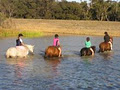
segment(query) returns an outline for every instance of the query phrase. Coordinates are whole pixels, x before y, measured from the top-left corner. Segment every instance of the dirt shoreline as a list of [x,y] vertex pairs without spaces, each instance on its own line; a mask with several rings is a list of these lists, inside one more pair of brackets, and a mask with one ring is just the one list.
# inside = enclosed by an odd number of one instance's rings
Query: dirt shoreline
[[[68,36],[72,35],[75,36],[75,35],[78,36],[104,36],[104,31],[103,33],[95,34],[96,33],[93,34],[89,33],[88,35],[88,32],[87,32],[83,34],[81,33],[82,34],[77,33],[73,33],[59,32],[45,32],[43,31],[44,36],[50,36],[56,34]],[[113,34],[115,32],[111,33],[108,32],[110,36],[116,37],[120,37],[119,33],[115,34],[117,33]]]
[[[63,35],[81,35],[98,36],[103,36],[105,31],[107,31],[108,32],[110,36],[120,36],[120,22],[116,22],[104,21],[88,21],[72,20],[54,20],[38,19],[12,19],[11,22],[12,22],[11,27],[13,30],[16,30],[20,32],[24,31],[29,32],[29,31],[36,32],[43,32],[43,35],[52,35],[56,33]],[[11,25],[4,24],[4,26],[9,26]]]

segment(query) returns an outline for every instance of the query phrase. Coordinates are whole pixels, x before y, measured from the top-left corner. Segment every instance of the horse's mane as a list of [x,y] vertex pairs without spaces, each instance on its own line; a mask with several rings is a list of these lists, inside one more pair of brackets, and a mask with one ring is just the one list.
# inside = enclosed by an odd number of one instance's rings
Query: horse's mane
[[33,45],[29,45],[25,44],[24,47],[29,50],[30,50],[31,46],[33,49],[34,46]]

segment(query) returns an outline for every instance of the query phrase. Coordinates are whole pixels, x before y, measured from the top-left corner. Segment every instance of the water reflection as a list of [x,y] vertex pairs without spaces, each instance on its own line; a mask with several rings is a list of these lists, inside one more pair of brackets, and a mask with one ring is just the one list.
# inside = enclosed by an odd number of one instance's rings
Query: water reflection
[[52,72],[50,72],[54,75],[52,76],[57,76],[61,73],[58,71],[58,67],[61,62],[61,58],[52,58],[48,59],[45,59],[46,64],[50,66],[48,67],[52,69]]
[[91,64],[92,63],[95,56],[85,56],[81,57],[84,62],[84,63],[89,64]]
[[23,70],[24,69],[26,65],[26,60],[28,59],[22,58],[15,58],[13,59],[7,59],[7,64],[15,66],[14,67],[14,77],[17,78],[22,78],[22,74]]
[[112,50],[111,52],[106,52],[98,54],[103,57],[104,60],[110,60],[112,58],[113,54]]

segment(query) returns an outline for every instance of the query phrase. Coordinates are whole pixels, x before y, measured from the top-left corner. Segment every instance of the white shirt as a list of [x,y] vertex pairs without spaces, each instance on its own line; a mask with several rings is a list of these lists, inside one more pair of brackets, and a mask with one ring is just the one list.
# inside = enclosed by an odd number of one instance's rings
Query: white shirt
[[23,41],[20,37],[20,41],[22,44]]

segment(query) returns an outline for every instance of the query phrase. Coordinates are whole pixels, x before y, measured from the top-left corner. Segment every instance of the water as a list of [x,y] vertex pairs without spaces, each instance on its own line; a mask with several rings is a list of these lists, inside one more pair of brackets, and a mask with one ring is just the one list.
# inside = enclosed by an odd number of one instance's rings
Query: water
[[[60,44],[61,42],[64,57],[62,58],[55,58],[52,60],[45,60],[43,57],[46,46],[47,47],[52,44],[53,37],[49,36],[50,37],[32,38],[25,38],[24,41],[28,44],[30,44],[35,45],[34,54],[36,55],[32,56],[31,54],[28,58],[5,59],[5,54],[6,50],[10,47],[15,46],[15,38],[6,38],[0,39],[0,47],[1,45],[0,52],[0,90],[119,90],[120,88],[120,44],[120,40],[118,37],[114,37],[114,41],[113,50],[112,52],[108,52],[103,54],[95,53],[95,56],[91,57],[81,57],[79,56],[79,52],[82,47],[84,47],[85,36],[61,36],[60,39]],[[98,49],[99,43],[103,41],[103,37],[90,37],[91,39],[92,45],[95,45],[98,52]]]

